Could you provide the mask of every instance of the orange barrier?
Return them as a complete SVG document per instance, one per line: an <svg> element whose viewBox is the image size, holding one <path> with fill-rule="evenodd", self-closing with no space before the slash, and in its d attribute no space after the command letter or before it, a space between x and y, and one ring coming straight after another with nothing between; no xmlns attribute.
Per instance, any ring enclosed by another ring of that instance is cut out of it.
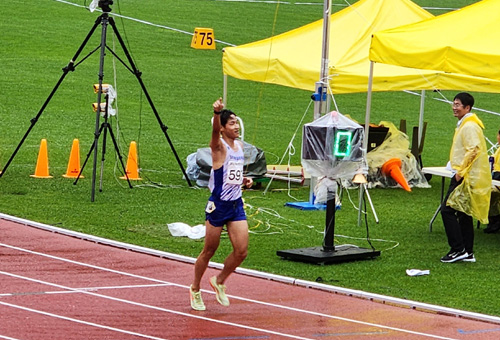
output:
<svg viewBox="0 0 500 340"><path fill-rule="evenodd" d="M138 168L138 163L137 146L135 141L132 141L130 144L127 163L126 165L126 169L127 176L125 176L120 177L120 179L124 179L126 180L128 175L128 180L141 180L143 179L139 177Z"/></svg>
<svg viewBox="0 0 500 340"><path fill-rule="evenodd" d="M63 177L68 178L77 178L80 172L80 161L79 140L74 138L73 142L68 163L67 170ZM84 178L83 174L82 176L81 174L80 178Z"/></svg>
<svg viewBox="0 0 500 340"><path fill-rule="evenodd" d="M49 173L48 156L47 145L47 141L46 139L42 139L40 145L36 168L35 170L35 174L29 176L36 178L52 178Z"/></svg>
<svg viewBox="0 0 500 340"><path fill-rule="evenodd" d="M407 191L411 192L411 189L408 184L404 176L401 171L401 167L402 161L398 158L392 158L383 164L381 169L382 173L386 176L390 176L398 183Z"/></svg>

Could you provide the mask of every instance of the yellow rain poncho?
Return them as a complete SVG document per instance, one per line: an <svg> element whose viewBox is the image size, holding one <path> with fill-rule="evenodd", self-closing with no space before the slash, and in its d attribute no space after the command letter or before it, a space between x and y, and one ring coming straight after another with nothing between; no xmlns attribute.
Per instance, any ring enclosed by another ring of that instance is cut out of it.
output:
<svg viewBox="0 0 500 340"><path fill-rule="evenodd" d="M491 174L485 139L483 133L484 125L474 113L464 119L460 126L456 129L450 153L450 162L453 169L457 171L458 175L463 177L463 181L450 195L447 201L447 205L470 216L477 219L483 224L488 224L488 213L490 200L491 184Z"/></svg>

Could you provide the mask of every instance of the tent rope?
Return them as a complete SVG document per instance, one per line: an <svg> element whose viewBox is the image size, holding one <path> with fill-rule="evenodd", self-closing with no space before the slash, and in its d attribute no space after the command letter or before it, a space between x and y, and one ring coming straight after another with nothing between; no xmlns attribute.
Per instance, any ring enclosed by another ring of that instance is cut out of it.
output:
<svg viewBox="0 0 500 340"><path fill-rule="evenodd" d="M299 122L283 155L278 165L282 164L285 157L288 155L288 162L287 164L289 168L291 165L291 158L295 153L295 148L293 144L299 130L302 125L305 118L313 102L311 99ZM273 179L272 176L266 187L262 195L266 195L269 188L272 183ZM290 194L291 188L291 181L288 181L288 196L296 200L298 200ZM290 174L289 177L290 179Z"/></svg>
<svg viewBox="0 0 500 340"><path fill-rule="evenodd" d="M257 108L256 117L254 125L254 131L252 135L251 144L253 145L255 144L256 134L258 130L258 124L261 116L260 111L261 113L261 107L264 90L264 86L265 82L260 83L259 97L258 95ZM271 31L271 38L274 37L275 34L277 18L279 10L279 6L281 1L277 1L276 7L274 15L272 28ZM265 79L267 80L268 73L270 68L271 54L272 49L273 45L271 39L271 43L269 47L267 67L266 66Z"/></svg>

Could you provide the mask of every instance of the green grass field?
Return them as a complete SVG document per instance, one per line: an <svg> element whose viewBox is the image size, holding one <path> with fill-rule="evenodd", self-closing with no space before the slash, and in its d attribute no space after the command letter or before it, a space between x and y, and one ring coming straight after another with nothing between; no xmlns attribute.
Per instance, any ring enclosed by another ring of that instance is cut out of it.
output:
<svg viewBox="0 0 500 340"><path fill-rule="evenodd" d="M171 237L166 223L184 222L192 226L203 222L208 189L191 188L186 184L172 151L134 76L108 53L105 58L104 82L117 84L119 119L113 118L112 125L125 161L130 141L138 142L141 180L130 190L121 175L113 144L108 140L102 180L96 183L95 202L90 202L93 154L76 186L71 179L64 178L72 141L79 138L82 162L93 144L96 120L90 104L97 100L91 85L98 82L99 53L94 53L67 75L0 181L0 212L73 230L196 258L204 242ZM438 204L441 178L432 177L429 189L415 189L410 193L397 189L371 189L370 193L381 223L376 224L372 214L367 217L372 244L383 253L377 259L322 266L283 260L276 255L276 250L321 246L325 217L324 211L300 211L283 206L287 201L308 201L309 188L293 185L289 191L283 182L274 182L265 196L262 189L244 192L251 233L249 255L242 267L313 281L320 279L328 284L493 315L500 315L498 260L500 252L500 234L487 235L478 229L475 243L477 263L441 264L439 258L449 251L441 220L437 218L432 234L428 230L428 224ZM211 103L223 93L222 51L227 44L238 45L268 37L322 18L322 0L308 1L308 6L294 0L282 3L193 0L161 0L137 1L114 0L113 13L127 18L116 17L117 26L142 74L142 78L183 164L188 155L207 145L210 137ZM53 0L24 1L14 0L0 2L0 73L0 118L0 168L4 167L69 62L99 15L84 8L84 0L59 1ZM238 113L245 121L245 140L264 150L268 164L279 163L309 104L311 92L233 79L229 79L229 107ZM448 105L439 101L439 94L427 90L426 109L427 132L422 160L426 166L440 166L446 163L456 121ZM408 126L418 125L419 97L402 92L373 94L372 122L407 120ZM357 190L344 192L342 209L336 213L336 242L368 246L365 227L357 227ZM335 98L341 112L363 122L366 108L366 93L340 95ZM195 27L212 27L219 42L215 51L190 49L191 35ZM32 179L41 138L47 138L51 179ZM498 94L474 93L477 107L498 112ZM485 135L494 142L500 123L497 115L477 112L486 126ZM99 27L80 56L80 60L101 44ZM229 240L225 238L213 260L221 263L230 250ZM476 1L447 0L441 2L440 7L459 8ZM293 142L297 152L290 157L292 166L300 164L300 133ZM405 269L430 269L430 276L407 277ZM110 33L106 44L122 51ZM346 2L335 0L335 11L343 9ZM421 6L435 6L435 1L419 0ZM430 9L436 16L449 9ZM453 99L453 92L442 92L447 99ZM312 121L311 109L303 120ZM101 167L101 154L99 149L98 175Z"/></svg>

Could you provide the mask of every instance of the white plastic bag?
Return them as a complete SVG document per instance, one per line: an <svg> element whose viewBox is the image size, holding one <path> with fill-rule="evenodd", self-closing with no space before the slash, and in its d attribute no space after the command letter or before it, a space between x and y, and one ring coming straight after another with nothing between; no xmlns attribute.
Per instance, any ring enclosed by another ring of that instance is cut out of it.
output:
<svg viewBox="0 0 500 340"><path fill-rule="evenodd" d="M175 223L167 224L169 230L173 237L186 236L192 239L199 239L205 237L206 229L204 225L197 225L192 227L184 223L180 222Z"/></svg>

